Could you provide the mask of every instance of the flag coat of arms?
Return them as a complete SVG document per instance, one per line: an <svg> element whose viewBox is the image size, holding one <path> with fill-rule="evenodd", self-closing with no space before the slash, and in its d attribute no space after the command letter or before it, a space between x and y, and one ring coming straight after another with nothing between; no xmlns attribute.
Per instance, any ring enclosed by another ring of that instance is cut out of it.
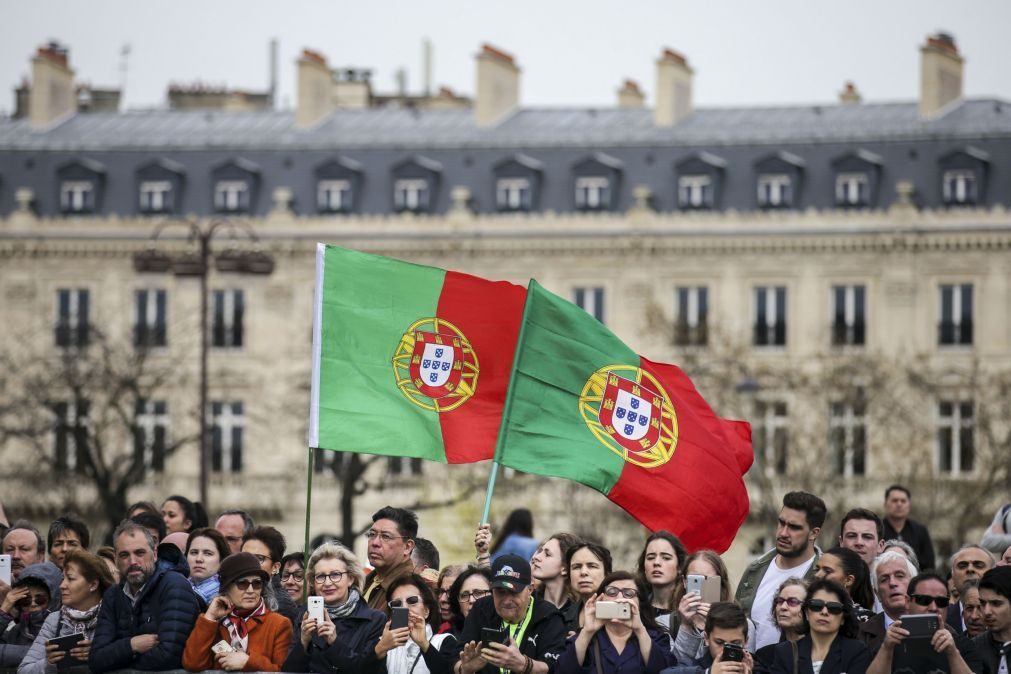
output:
<svg viewBox="0 0 1011 674"><path fill-rule="evenodd" d="M449 463L462 463L492 459L505 401L526 292L523 287L317 243L317 262L309 436L310 447L353 452L414 457Z"/></svg>
<svg viewBox="0 0 1011 674"><path fill-rule="evenodd" d="M743 477L753 461L749 424L718 418L680 368L641 358L591 315L530 281L508 401L495 459L502 464L529 473L566 478L597 489L651 530L666 529L678 535L689 549L711 548L721 552L728 548L750 509Z"/></svg>

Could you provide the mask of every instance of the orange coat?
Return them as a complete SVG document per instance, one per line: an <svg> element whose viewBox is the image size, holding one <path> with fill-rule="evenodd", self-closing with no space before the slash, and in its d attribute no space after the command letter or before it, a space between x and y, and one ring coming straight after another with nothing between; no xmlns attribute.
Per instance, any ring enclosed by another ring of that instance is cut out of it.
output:
<svg viewBox="0 0 1011 674"><path fill-rule="evenodd" d="M287 618L275 612L270 612L247 622L248 636L247 652L250 657L242 671L280 671L288 652L292 637L292 626ZM187 640L182 657L182 664L186 670L194 672L218 669L212 647L218 641L223 640L230 643L231 638L226 627L207 618L200 614Z"/></svg>

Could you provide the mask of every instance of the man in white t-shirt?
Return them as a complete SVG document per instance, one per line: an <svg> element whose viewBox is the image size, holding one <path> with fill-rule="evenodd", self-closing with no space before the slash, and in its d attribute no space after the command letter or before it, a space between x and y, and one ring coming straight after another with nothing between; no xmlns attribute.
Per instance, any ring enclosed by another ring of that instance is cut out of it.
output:
<svg viewBox="0 0 1011 674"><path fill-rule="evenodd" d="M817 570L817 560L820 553L815 544L825 520L827 509L823 500L813 494L797 491L788 493L783 497L783 505L778 518L775 547L750 565L746 570L738 587L735 598L756 625L756 649L779 641L780 634L772 615L773 600L780 585L789 577L798 577L810 582Z"/></svg>

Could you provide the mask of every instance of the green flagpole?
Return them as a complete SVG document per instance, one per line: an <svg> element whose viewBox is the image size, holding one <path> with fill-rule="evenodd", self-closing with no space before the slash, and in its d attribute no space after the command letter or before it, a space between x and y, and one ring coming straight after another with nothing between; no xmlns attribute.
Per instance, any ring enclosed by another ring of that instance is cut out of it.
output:
<svg viewBox="0 0 1011 674"><path fill-rule="evenodd" d="M311 496L314 468L314 460L315 452L314 448L308 447L307 493L305 527L305 533L303 559L303 596L307 596L308 588L308 561L310 554L309 546L310 540L310 524L311 502Z"/></svg>
<svg viewBox="0 0 1011 674"><path fill-rule="evenodd" d="M493 461L488 483L485 503L482 516L480 523L488 523L490 513L491 501L499 465L497 461Z"/></svg>

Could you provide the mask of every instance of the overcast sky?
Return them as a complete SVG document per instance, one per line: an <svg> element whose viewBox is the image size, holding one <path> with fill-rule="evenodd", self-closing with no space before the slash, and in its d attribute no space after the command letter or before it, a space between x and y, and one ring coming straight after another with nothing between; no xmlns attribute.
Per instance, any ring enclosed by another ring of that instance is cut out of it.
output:
<svg viewBox="0 0 1011 674"><path fill-rule="evenodd" d="M927 34L942 29L953 34L966 61L965 92L967 96L998 96L1011 101L1011 0L847 0L711 0L707 2L674 0L376 0L369 2L306 0L176 0L158 3L140 0L0 0L0 111L13 111L13 88L29 71L29 60L36 47L52 38L67 44L78 79L101 87L121 84L121 48L128 44L125 105L130 108L164 105L168 82L204 82L260 91L268 86L268 45L271 38L279 39L279 103L293 105L295 98L295 59L304 46L323 52L332 66L354 65L373 69L375 89L386 92L396 88L395 70L407 69L409 91L422 89L422 40L428 37L434 46L433 83L473 94L473 56L485 41L515 55L522 69L521 100L525 106L614 105L619 82L629 77L639 81L652 105L655 60L665 45L685 54L695 70L695 106L770 105L833 101L845 80L853 80L867 101L913 100L918 96L919 48Z"/></svg>

